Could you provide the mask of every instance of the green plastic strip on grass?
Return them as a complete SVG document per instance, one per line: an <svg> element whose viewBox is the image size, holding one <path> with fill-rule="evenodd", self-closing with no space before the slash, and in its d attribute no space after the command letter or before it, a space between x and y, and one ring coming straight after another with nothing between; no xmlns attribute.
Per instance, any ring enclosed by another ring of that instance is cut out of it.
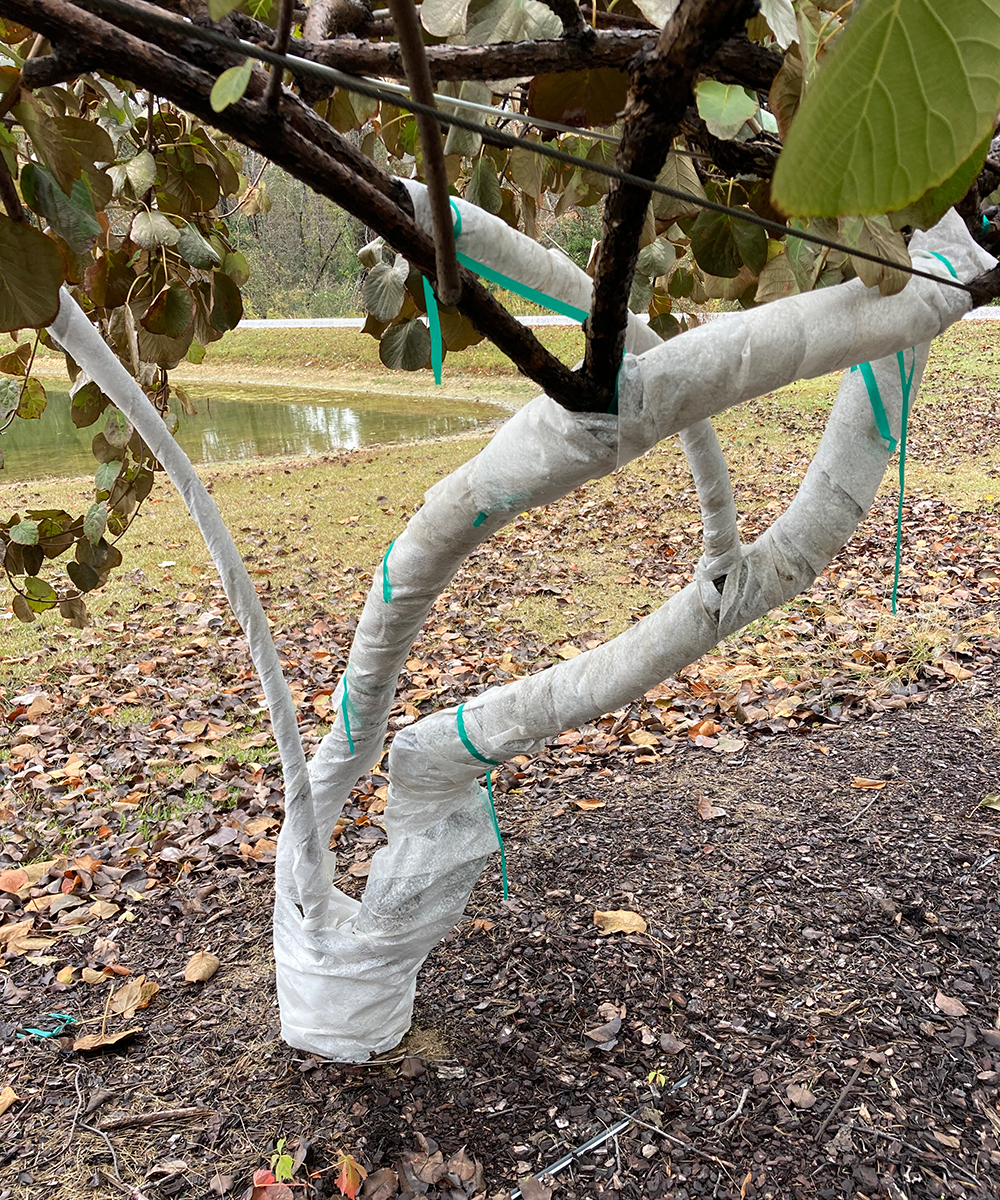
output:
<svg viewBox="0 0 1000 1200"><path fill-rule="evenodd" d="M486 775L487 794L491 819L497 839L500 854L503 891L503 898L507 899L509 894L505 852L504 845L496 814L492 788L491 774L489 770ZM488 759L478 751L467 736L463 715L464 703L457 708L456 717L458 733L464 747L475 759L489 766L497 766L501 765L498 761Z"/></svg>

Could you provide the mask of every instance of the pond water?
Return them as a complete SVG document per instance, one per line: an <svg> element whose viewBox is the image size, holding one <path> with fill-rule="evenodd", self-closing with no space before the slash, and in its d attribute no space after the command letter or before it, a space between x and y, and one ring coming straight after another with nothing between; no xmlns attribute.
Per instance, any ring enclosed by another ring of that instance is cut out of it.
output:
<svg viewBox="0 0 1000 1200"><path fill-rule="evenodd" d="M179 421L177 439L194 463L217 463L272 456L311 456L378 442L433 438L473 429L506 414L491 404L389 395L287 387L201 384L185 386L198 411L198 416L185 416L175 398L170 401ZM71 423L69 394L61 381L45 381L49 405L40 420L16 420L0 438L5 463L0 482L54 476L92 475L98 466L89 449L93 438L104 426L103 416L91 427L79 430Z"/></svg>

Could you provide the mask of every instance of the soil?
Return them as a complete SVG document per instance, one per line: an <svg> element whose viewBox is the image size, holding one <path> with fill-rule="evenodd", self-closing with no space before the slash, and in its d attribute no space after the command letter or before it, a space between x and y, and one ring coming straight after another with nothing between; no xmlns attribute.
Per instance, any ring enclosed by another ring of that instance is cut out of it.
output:
<svg viewBox="0 0 1000 1200"><path fill-rule="evenodd" d="M497 780L511 888L505 902L494 861L473 896L466 919L431 956L421 975L413 1030L399 1050L370 1065L342 1067L293 1051L279 1041L268 924L272 866L215 837L172 883L136 897L99 940L65 937L50 953L14 957L3 979L1 1080L20 1097L0 1118L0 1198L109 1196L198 1198L242 1194L278 1150L293 1157L295 1191L257 1186L253 1200L337 1195L338 1155L350 1152L370 1173L361 1196L507 1197L518 1182L525 1198L885 1198L1000 1197L1000 813L988 805L996 785L997 715L991 705L1000 671L986 656L971 679L853 722L757 736L737 753L720 754L686 739L641 764L620 753L602 759L564 739L535 763ZM71 1050L74 1037L16 1036L63 1010L101 1031L116 968L160 983L150 1004L113 1028L139 1031L92 1054ZM646 931L600 934L594 910L641 913ZM111 981L61 984L53 973L75 953ZM218 954L222 966L207 983L184 982L185 963L202 948ZM589 1139L612 1133L553 1176L545 1171Z"/></svg>

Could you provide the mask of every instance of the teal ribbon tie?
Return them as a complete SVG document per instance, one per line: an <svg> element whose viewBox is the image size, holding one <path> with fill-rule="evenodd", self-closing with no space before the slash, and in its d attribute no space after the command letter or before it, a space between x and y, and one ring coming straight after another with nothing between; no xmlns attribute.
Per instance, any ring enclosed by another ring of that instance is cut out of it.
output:
<svg viewBox="0 0 1000 1200"><path fill-rule="evenodd" d="M895 452L897 441L891 434L887 416L871 364L867 361L851 368L851 372L860 370L866 386L879 434L887 442L890 455Z"/></svg>
<svg viewBox="0 0 1000 1200"><path fill-rule="evenodd" d="M394 545L395 539L389 545L384 556L382 564L382 595L384 603L388 605L392 602L392 586L390 580L388 568L389 556Z"/></svg>
<svg viewBox="0 0 1000 1200"><path fill-rule="evenodd" d="M501 286L530 301L581 323L587 320L589 313L555 297L535 289L492 268L457 250L457 260L478 276ZM453 199L450 204L454 215L454 235L457 241L462 231L462 221L461 214Z"/></svg>
<svg viewBox="0 0 1000 1200"><path fill-rule="evenodd" d="M443 342L439 311L434 291L426 277L422 277L423 290L425 299L431 344L431 361L435 384L439 387L442 383L443 351Z"/></svg>
<svg viewBox="0 0 1000 1200"><path fill-rule="evenodd" d="M909 402L915 368L916 353L915 347L910 350L912 355L909 374L907 375L903 351L897 353L902 395L900 441L892 437L885 408L871 364L866 362L853 367L851 371L860 370L866 386L880 436L887 442L890 455L894 452L898 444L900 449L899 468L899 497L898 501L894 575L892 593L892 613L896 615L901 556L903 502L905 485L905 457ZM951 264L940 255L935 254L952 270Z"/></svg>
<svg viewBox="0 0 1000 1200"><path fill-rule="evenodd" d="M896 615L898 586L900 573L903 507L905 480L906 445L909 403L915 367L915 346L911 351L912 356L909 374L906 374L903 351L897 352L902 394L899 470L899 489L894 573L892 595L892 613Z"/></svg>
<svg viewBox="0 0 1000 1200"><path fill-rule="evenodd" d="M486 771L486 778L487 795L490 815L497 839L501 861L503 898L507 899L509 894L505 850L503 841L496 813L491 780L492 771ZM456 714L457 731L464 748L477 760L490 767L502 765L496 760L490 760L479 752L468 737L465 726L463 714L464 704L458 707Z"/></svg>
<svg viewBox="0 0 1000 1200"><path fill-rule="evenodd" d="M352 714L356 715L356 708L350 699L347 682L346 671L343 681L343 690L341 706L341 714L345 732L348 741L349 749L352 756L355 752L355 746L352 735L350 718Z"/></svg>

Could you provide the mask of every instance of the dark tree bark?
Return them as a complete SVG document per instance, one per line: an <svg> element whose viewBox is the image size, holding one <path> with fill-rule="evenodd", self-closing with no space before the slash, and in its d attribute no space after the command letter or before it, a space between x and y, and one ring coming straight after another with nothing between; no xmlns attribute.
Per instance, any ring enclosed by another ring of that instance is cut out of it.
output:
<svg viewBox="0 0 1000 1200"><path fill-rule="evenodd" d="M692 97L692 89L700 64L712 58L724 40L740 28L755 9L757 0L686 0L663 29L655 49L641 56L633 70L617 166L630 173L653 181L660 172ZM643 188L615 181L605 201L602 235L596 263L594 298L587 329L585 372L611 404L624 349L629 297L649 195Z"/></svg>

